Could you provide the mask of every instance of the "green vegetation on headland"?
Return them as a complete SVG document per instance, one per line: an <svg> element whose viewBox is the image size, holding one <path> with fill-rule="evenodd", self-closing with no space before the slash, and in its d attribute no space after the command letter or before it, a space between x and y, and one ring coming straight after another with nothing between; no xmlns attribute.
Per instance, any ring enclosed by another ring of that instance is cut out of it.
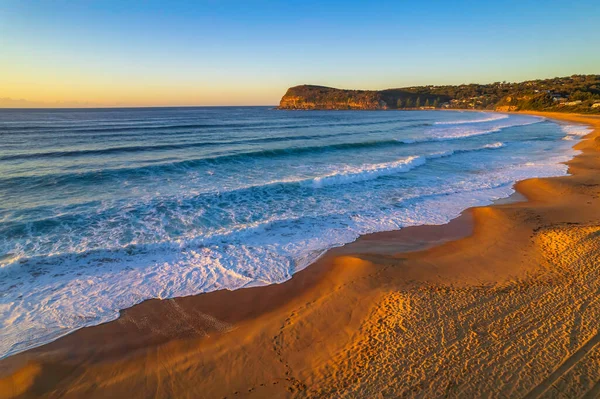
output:
<svg viewBox="0 0 600 399"><path fill-rule="evenodd" d="M278 109L297 109L342 110L349 109L368 110L391 109L469 109L511 111L527 110L544 111L588 113L600 113L600 75L575 75L568 77L527 81L518 83L500 82L489 84L466 84L454 86L418 86L377 91L363 90L345 90L313 85L303 85L290 88L282 98Z"/></svg>

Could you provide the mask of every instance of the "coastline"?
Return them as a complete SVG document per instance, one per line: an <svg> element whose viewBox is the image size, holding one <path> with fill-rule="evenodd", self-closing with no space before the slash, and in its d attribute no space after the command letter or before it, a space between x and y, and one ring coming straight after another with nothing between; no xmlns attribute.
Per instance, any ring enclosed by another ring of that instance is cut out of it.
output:
<svg viewBox="0 0 600 399"><path fill-rule="evenodd" d="M253 396L343 396L343 392L362 392L364 397L394 388L391 396L409 392L429 396L440 394L463 395L480 390L493 396L545 392L545 383L567 360L579 352L581 358L566 371L572 370L584 356L579 351L598 338L587 314L579 320L579 333L568 332L566 344L557 359L536 365L531 355L548 343L542 332L557 330L542 324L536 329L538 345L529 347L524 343L503 350L529 354L529 365L537 370L516 380L510 369L488 367L486 376L504 377L513 382L496 393L495 386L473 382L472 372L486 361L499 365L499 350L483 353L481 349L497 338L512 339L503 323L492 330L471 313L475 308L489 316L495 308L514 321L520 316L497 302L508 296L521 309L527 305L518 299L521 291L537 292L552 285L552 278L568 279L555 266L561 263L562 252L548 260L547 252L558 245L552 238L580 240L580 235L600 224L600 213L593 209L599 202L594 187L600 183L593 170L600 162L597 154L600 119L592 116L525 112L529 114L591 125L596 129L574 147L583 151L568 163L570 176L527 180L516 183L515 190L527 198L527 202L511 202L469 209L446 225L409 227L395 232L374 233L327 252L322 258L284 283L230 291L219 291L168 300L149 300L121 312L120 319L94 327L86 327L56 341L0 360L0 398L62 395L66 397L120 396L132 391L141 396L192 396L196 393L212 397ZM464 366L455 376L447 365L453 361ZM482 356L472 363L461 357L472 352ZM588 304L583 311L599 312ZM595 382L598 375L589 378L593 391ZM423 359L413 357L423 352ZM496 308L485 307L494 302Z"/></svg>

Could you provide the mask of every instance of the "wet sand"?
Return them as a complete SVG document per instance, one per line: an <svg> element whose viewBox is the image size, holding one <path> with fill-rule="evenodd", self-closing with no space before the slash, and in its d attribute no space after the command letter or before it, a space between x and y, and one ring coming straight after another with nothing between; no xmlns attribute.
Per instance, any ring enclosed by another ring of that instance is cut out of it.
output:
<svg viewBox="0 0 600 399"><path fill-rule="evenodd" d="M107 398L124 397L214 398L263 397L599 397L600 384L600 117L555 114L545 116L592 125L597 129L575 147L583 152L569 163L570 176L519 181L515 200L468 210L447 225L410 227L399 231L367 235L346 246L335 249L285 283L230 291L221 291L170 300L150 300L122 312L118 321L83 329L52 343L0 360L0 398L59 397Z"/></svg>

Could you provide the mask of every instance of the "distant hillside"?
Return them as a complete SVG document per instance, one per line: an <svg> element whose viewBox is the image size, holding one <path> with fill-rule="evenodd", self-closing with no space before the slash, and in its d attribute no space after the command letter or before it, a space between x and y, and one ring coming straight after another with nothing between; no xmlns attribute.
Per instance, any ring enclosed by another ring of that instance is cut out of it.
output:
<svg viewBox="0 0 600 399"><path fill-rule="evenodd" d="M361 90L347 90L311 85L303 85L290 88L282 98L279 109L326 110L375 110L398 109L472 109L508 111L526 110L592 113L600 113L600 75L574 75L567 77L528 81L517 83L498 82L490 84L467 84L455 86L420 86L377 91Z"/></svg>

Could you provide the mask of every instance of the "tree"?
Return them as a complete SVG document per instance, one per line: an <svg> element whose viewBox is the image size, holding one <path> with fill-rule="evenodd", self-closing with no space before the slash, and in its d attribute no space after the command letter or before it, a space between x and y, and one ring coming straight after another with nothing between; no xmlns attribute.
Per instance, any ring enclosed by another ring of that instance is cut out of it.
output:
<svg viewBox="0 0 600 399"><path fill-rule="evenodd" d="M430 107L430 103L429 99L426 99L425 103L425 107Z"/></svg>
<svg viewBox="0 0 600 399"><path fill-rule="evenodd" d="M399 109L403 108L403 104L402 99L398 99L397 102L397 109Z"/></svg>
<svg viewBox="0 0 600 399"><path fill-rule="evenodd" d="M405 108L411 108L412 106L412 101L410 97L406 99L405 104Z"/></svg>
<svg viewBox="0 0 600 399"><path fill-rule="evenodd" d="M435 99L433 103L433 107L436 108L438 108L439 104L439 97Z"/></svg>
<svg viewBox="0 0 600 399"><path fill-rule="evenodd" d="M417 97L415 107L418 108L421 106L421 101L420 97Z"/></svg>

